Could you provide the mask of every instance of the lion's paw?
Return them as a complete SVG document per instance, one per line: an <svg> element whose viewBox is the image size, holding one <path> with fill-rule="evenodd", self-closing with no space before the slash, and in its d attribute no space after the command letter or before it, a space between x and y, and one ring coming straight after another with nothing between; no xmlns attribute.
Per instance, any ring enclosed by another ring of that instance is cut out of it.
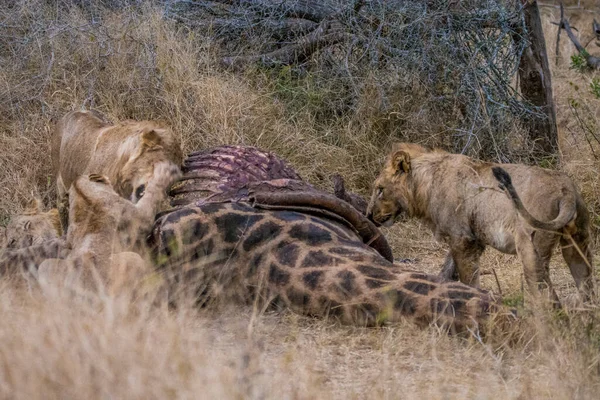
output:
<svg viewBox="0 0 600 400"><path fill-rule="evenodd" d="M180 168L174 164L170 162L160 162L155 166L154 173L154 178L157 184L161 186L167 187L182 176Z"/></svg>

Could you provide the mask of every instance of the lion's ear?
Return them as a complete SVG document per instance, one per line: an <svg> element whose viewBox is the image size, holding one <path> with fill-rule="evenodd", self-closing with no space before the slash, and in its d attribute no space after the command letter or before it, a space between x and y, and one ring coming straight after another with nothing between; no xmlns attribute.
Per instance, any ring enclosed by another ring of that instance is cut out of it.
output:
<svg viewBox="0 0 600 400"><path fill-rule="evenodd" d="M62 236L62 228L60 220L60 216L58 211L59 210L55 208L50 210L46 213L52 224L56 230L58 236Z"/></svg>
<svg viewBox="0 0 600 400"><path fill-rule="evenodd" d="M108 177L104 175L98 174L90 174L89 176L88 174L88 179L92 182L105 184L110 186L112 184L111 183Z"/></svg>
<svg viewBox="0 0 600 400"><path fill-rule="evenodd" d="M34 197L33 199L28 202L25 208L24 214L27 215L32 215L40 213L43 211L41 202L38 198Z"/></svg>
<svg viewBox="0 0 600 400"><path fill-rule="evenodd" d="M141 138L142 144L144 148L153 150L162 148L162 140L159 134L154 130L149 130L151 131L146 131L142 133Z"/></svg>
<svg viewBox="0 0 600 400"><path fill-rule="evenodd" d="M392 157L392 166L396 174L404 173L408 173L410 170L410 156L407 152L399 150L394 153Z"/></svg>

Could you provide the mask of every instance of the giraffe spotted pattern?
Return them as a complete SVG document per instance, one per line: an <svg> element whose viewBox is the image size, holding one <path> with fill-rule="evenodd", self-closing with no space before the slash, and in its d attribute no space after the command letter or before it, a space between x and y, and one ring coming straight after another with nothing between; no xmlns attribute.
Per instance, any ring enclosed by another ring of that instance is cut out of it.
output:
<svg viewBox="0 0 600 400"><path fill-rule="evenodd" d="M405 269L388 261L361 240L351 229L337 221L293 211L261 210L243 202L190 205L163 216L156 221L151 240L154 244L157 263L170 275L172 280L187 288L195 284L205 296L214 296L226 289L242 295L246 301L253 301L257 295L262 299L284 305L301 314L316 316L333 316L345 323L371 325L398 321L408 316L421 324L434 323L460 330L478 324L493 310L499 308L494 300L484 291L455 282L444 282L438 277Z"/></svg>

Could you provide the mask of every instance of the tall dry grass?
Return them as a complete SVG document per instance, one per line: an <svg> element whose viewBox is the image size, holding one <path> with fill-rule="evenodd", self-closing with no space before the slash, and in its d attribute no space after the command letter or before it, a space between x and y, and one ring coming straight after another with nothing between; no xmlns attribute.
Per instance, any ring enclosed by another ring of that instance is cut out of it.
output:
<svg viewBox="0 0 600 400"><path fill-rule="evenodd" d="M510 346L497 337L484 343L474 337L451 337L434 329L422 330L409 323L376 329L342 327L331 321L315 320L287 313L253 313L251 309L223 306L200 310L183 305L175 310L143 300L131 303L127 297L79 296L64 290L39 291L18 289L10 282L3 282L0 288L0 340L0 397L13 399L116 398L259 398L270 399L293 398L431 398L435 399L456 398L595 398L599 388L597 343L593 344L572 333L564 323L531 316Z"/></svg>
<svg viewBox="0 0 600 400"><path fill-rule="evenodd" d="M506 334L481 340L475 335L455 338L433 329L420 330L408 323L376 329L341 327L333 321L314 320L287 313L256 313L250 308L223 305L197 309L183 305L174 311L145 299L131 303L127 297L94 296L83 298L66 291L43 292L4 280L0 284L0 398L400 398L595 398L600 388L600 312L572 310L566 315L520 309L522 322ZM436 121L419 114L419 96L396 98L397 114L381 116L376 89L363 91L353 115L337 116L323 109L322 97L337 89L313 86L310 79L296 80L284 69L273 76L273 71L255 70L237 75L215 68L216 43L162 17L163 7L149 3L22 0L0 3L0 223L22 208L32 194L42 197L48 207L54 204L54 187L49 157L49 139L54 121L69 110L93 107L113 119L165 119L181 137L186 151L222 144L239 143L256 145L274 151L290 161L304 177L320 186L329 187L328 175L337 171L346 178L350 187L366 194L388 143L380 133L399 123L405 128L396 137L406 140L434 137L452 121ZM577 100L585 117L596 125L600 120L600 103L587 89L596 73L569 70L569 44L563 35L560 64L552 66L561 136L562 167L579 183L596 218L600 209L597 173L599 166L588 142L589 134L573 117L570 98ZM435 243L425 228L415 221L386 231L398 258L410 257L429 273L436 273L444 257L445 247ZM497 271L499 284L491 275L484 276L483 286L497 291L499 286L508 301L521 304L522 267L516 258L491 251L484 256L483 268ZM566 305L577 304L571 276L559 258L552 263L552 279ZM548 49L553 49L555 9L543 8ZM582 36L587 22L581 21Z"/></svg>

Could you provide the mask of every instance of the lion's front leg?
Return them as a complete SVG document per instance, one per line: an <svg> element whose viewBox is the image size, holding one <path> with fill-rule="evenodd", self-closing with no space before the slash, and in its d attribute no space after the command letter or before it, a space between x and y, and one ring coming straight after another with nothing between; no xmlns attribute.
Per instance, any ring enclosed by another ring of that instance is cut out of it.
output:
<svg viewBox="0 0 600 400"><path fill-rule="evenodd" d="M154 174L150 181L148 182L145 193L135 206L140 210L145 211L151 215L152 221L161 203L167 196L167 190L171 184L181 177L181 171L179 167L169 162L159 162L154 169Z"/></svg>
<svg viewBox="0 0 600 400"><path fill-rule="evenodd" d="M455 281L459 280L459 278L455 260L454 259L450 250L446 256L446 258L443 264L440 272L438 276L446 281Z"/></svg>
<svg viewBox="0 0 600 400"><path fill-rule="evenodd" d="M68 228L69 216L69 205L68 188L65 188L63 181L59 174L57 181L57 210L58 208L60 222L63 234L66 234Z"/></svg>
<svg viewBox="0 0 600 400"><path fill-rule="evenodd" d="M66 193L59 197L57 203L57 207L59 215L60 222L63 234L67 232L69 221L69 198L68 193Z"/></svg>
<svg viewBox="0 0 600 400"><path fill-rule="evenodd" d="M448 262L448 269L450 269L451 265L448 260L454 260L459 279L463 283L475 287L479 287L480 284L479 279L479 260L485 248L486 247L475 239L470 237L450 238L450 252L446 259L445 266Z"/></svg>

